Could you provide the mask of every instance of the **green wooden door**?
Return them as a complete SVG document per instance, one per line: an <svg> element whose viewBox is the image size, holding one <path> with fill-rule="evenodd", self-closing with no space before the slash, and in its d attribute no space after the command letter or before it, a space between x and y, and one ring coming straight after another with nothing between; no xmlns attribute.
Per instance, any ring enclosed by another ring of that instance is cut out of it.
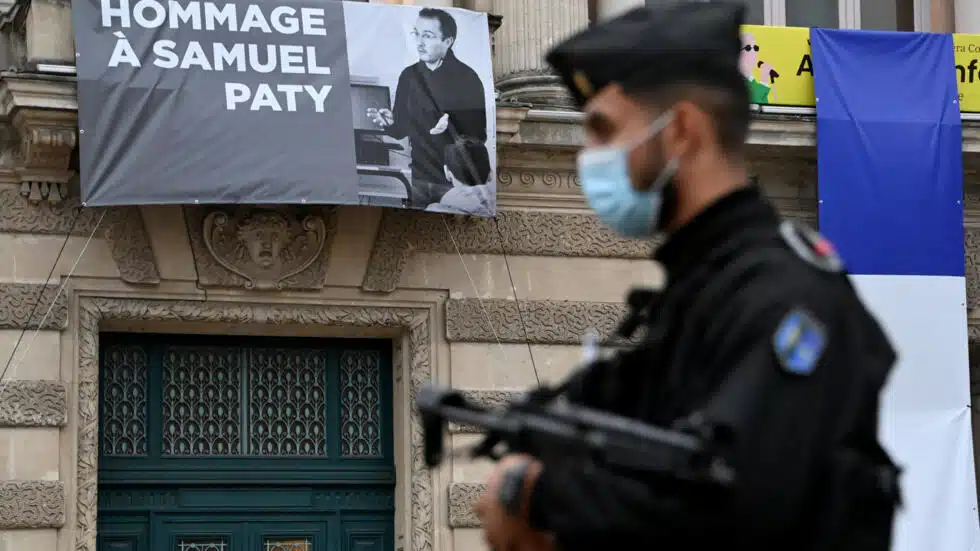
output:
<svg viewBox="0 0 980 551"><path fill-rule="evenodd" d="M390 343L373 340L277 339L161 335L103 334L101 340L99 507L99 551L393 551L394 483Z"/></svg>

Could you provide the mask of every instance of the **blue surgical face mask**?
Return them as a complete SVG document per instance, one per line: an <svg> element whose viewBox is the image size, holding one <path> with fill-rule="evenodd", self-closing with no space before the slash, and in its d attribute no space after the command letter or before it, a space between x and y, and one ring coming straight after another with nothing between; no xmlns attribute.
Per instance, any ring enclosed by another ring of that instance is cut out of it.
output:
<svg viewBox="0 0 980 551"><path fill-rule="evenodd" d="M597 214L601 222L627 237L649 237L655 234L663 204L663 189L671 180L677 171L678 159L671 159L648 190L639 191L632 187L629 166L629 155L638 146L659 134L672 120L673 113L669 111L653 121L644 134L625 144L585 149L578 154L578 172L583 191L589 205Z"/></svg>

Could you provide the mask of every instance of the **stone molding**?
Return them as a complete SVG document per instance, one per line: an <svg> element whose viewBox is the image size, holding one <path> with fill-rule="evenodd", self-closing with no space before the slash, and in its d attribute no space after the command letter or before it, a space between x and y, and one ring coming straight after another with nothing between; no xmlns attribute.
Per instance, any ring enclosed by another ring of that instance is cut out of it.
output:
<svg viewBox="0 0 980 551"><path fill-rule="evenodd" d="M602 225L591 212L527 210L519 207L585 208L574 168L574 152L557 151L551 152L510 150L501 153L501 167L498 173L498 203L519 208L499 210L495 219L446 215L394 209L385 209L362 285L364 291L389 293L396 289L402 272L414 253L473 254L498 254L540 256L641 259L649 257L655 244L641 240L624 239ZM801 158L766 158L753 159L752 170L761 186L783 215L815 225L817 220L816 170L815 161Z"/></svg>
<svg viewBox="0 0 980 551"><path fill-rule="evenodd" d="M497 189L499 193L512 192L533 192L560 195L573 195L585 206L584 199L581 194L581 187L576 170L562 169L547 167L528 167L519 169L503 168L497 172Z"/></svg>
<svg viewBox="0 0 980 551"><path fill-rule="evenodd" d="M538 127L545 126L553 131L556 123L572 128L580 128L584 118L582 112L576 110L524 108L508 111L507 131L502 142L540 148L557 145L564 148L580 148L584 143L584 134L580 131L541 132ZM751 151L779 152L812 154L816 145L816 118L812 114L786 115L771 113L753 113L747 141ZM977 164L976 154L980 152L980 122L964 122L963 127L963 150L966 155L965 162L969 165ZM509 106L504 103L499 105L498 110Z"/></svg>
<svg viewBox="0 0 980 551"><path fill-rule="evenodd" d="M87 236L94 230L101 214L101 209L82 208L77 198L70 198L57 204L44 201L38 204L33 204L23 197L15 187L7 185L0 185L0 232L51 235L66 235L70 230L72 235ZM78 218L73 227L72 222L77 214Z"/></svg>
<svg viewBox="0 0 980 551"><path fill-rule="evenodd" d="M304 207L274 208L241 206L216 208L185 207L184 211L200 284L204 288L242 288L266 291L287 290L315 290L323 288L329 253L337 228L338 220L335 207Z"/></svg>
<svg viewBox="0 0 980 551"><path fill-rule="evenodd" d="M503 137L503 143L542 148L546 147L577 148L584 146L584 133L580 131L585 116L580 111L563 109L540 109L526 108L507 111L507 131ZM790 151L812 151L816 146L816 123L815 116L762 114L756 113L752 118L747 141L751 149ZM980 124L964 124L964 152L980 152ZM512 73L519 80L528 80L527 84L548 86L547 72ZM498 108L512 107L505 103L501 103ZM522 101L508 93L507 98L513 97ZM567 128L562 131L558 127ZM543 127L549 131L541 131Z"/></svg>
<svg viewBox="0 0 980 551"><path fill-rule="evenodd" d="M451 342L545 344L580 344L583 336L590 330L596 330L599 335L611 336L626 312L625 304L617 303L542 300L518 301L507 299L451 299L446 301L445 319L447 340ZM617 339L609 339L607 343L616 343ZM521 318L525 323L514 323Z"/></svg>
<svg viewBox="0 0 980 551"><path fill-rule="evenodd" d="M383 328L400 332L401 339L395 338L395 358L401 358L403 348L409 361L406 367L395 361L396 379L407 369L411 395L432 378L431 347L432 330L429 307L394 307L359 305L335 306L314 306L154 300L84 297L79 300L78 347L77 452L73 551L96 551L98 462L99 345L98 340L100 325L107 322L190 322L232 325L316 325L353 328ZM411 495L410 521L404 530L412 551L433 551L435 535L432 478L423 458L423 433L418 417L414 413L409 421L410 453L408 459ZM0 493L0 508L7 499Z"/></svg>
<svg viewBox="0 0 980 551"><path fill-rule="evenodd" d="M980 307L980 227L971 227L969 226L965 228L965 277L966 283L967 305L968 312Z"/></svg>
<svg viewBox="0 0 980 551"><path fill-rule="evenodd" d="M77 104L73 79L64 77L36 77L4 73L0 79L0 113L9 118L11 126L6 129L4 160L5 168L11 169L21 187L20 193L32 203L46 202L57 204L69 197L77 194L77 180L72 161L73 154L78 143Z"/></svg>
<svg viewBox="0 0 980 551"><path fill-rule="evenodd" d="M970 378L971 396L975 397L980 395L980 342L971 335L969 343L969 364Z"/></svg>
<svg viewBox="0 0 980 551"><path fill-rule="evenodd" d="M516 390L474 390L462 390L462 393L466 399L472 403L481 407L494 409L503 407L514 401L521 395L522 391ZM469 425L450 423L447 428L451 434L475 434L480 432L476 427Z"/></svg>
<svg viewBox="0 0 980 551"><path fill-rule="evenodd" d="M5 380L0 382L0 428L15 427L61 427L67 425L67 387L63 382L55 381Z"/></svg>
<svg viewBox="0 0 980 551"><path fill-rule="evenodd" d="M362 290L374 292L391 292L396 289L403 269L414 252L456 254L505 254L512 255L643 259L650 255L651 247L648 241L624 239L600 224L593 214L522 211L514 210L500 211L496 219L457 216L392 209L385 209L362 284Z"/></svg>
<svg viewBox="0 0 980 551"><path fill-rule="evenodd" d="M481 522L473 510L473 506L481 495L486 492L486 485L481 483L460 482L450 484L449 488L448 511L449 526L454 529L465 528L477 528L481 526Z"/></svg>
<svg viewBox="0 0 980 551"><path fill-rule="evenodd" d="M13 187L0 185L0 232L24 234L59 235L87 236L98 230L105 239L123 281L133 284L154 285L161 281L153 249L140 207L85 208L80 205L77 198L68 198L56 204L49 201L32 203Z"/></svg>
<svg viewBox="0 0 980 551"><path fill-rule="evenodd" d="M145 285L158 285L161 280L155 256L140 208L135 206L126 206L107 209L104 223L104 236L121 277L126 283Z"/></svg>
<svg viewBox="0 0 980 551"><path fill-rule="evenodd" d="M56 205L76 191L68 184L74 181L77 185L76 173L71 167L71 160L73 152L78 143L77 124L77 114L72 111L55 111L32 109L23 109L15 112L12 122L19 135L19 149L15 157L14 172L21 185L21 195L34 203L46 201Z"/></svg>
<svg viewBox="0 0 980 551"><path fill-rule="evenodd" d="M58 292L59 286L51 284L47 285L27 283L0 283L0 329L53 330L63 330L67 327L68 315L68 300L64 291L59 295L51 312L45 319L44 316Z"/></svg>
<svg viewBox="0 0 980 551"><path fill-rule="evenodd" d="M66 507L64 483L59 481L0 481L0 530L25 529L60 528L65 524L65 511Z"/></svg>

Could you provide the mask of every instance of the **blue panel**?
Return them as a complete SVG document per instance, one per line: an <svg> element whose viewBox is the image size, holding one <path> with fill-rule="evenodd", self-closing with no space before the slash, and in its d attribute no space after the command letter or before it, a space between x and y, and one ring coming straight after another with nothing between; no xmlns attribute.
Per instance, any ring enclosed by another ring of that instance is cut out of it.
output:
<svg viewBox="0 0 980 551"><path fill-rule="evenodd" d="M811 39L817 109L817 141L820 230L835 243L852 274L964 276L962 188L962 135L951 35L895 32L811 29Z"/></svg>

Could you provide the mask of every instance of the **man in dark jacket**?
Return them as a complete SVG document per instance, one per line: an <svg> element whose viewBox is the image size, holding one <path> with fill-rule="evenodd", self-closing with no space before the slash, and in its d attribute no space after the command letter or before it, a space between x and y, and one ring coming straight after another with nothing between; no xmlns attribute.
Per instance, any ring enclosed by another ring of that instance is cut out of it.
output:
<svg viewBox="0 0 980 551"><path fill-rule="evenodd" d="M888 550L898 497L898 471L880 445L877 433L879 395L897 356L882 330L860 301L831 245L816 232L783 220L748 179L745 145L750 120L748 90L739 72L740 30L744 15L743 6L716 2L637 9L576 34L550 52L546 59L564 79L584 111L586 146L579 155L579 176L586 199L602 221L624 235L639 238L665 233L666 241L654 255L666 272L666 287L643 307L650 310L641 344L587 367L569 394L569 401L664 427L711 427L721 436L722 454L735 471L736 486L726 491L566 461L509 455L499 462L476 509L491 547L497 551L552 548L573 551L627 545L634 548L695 551L745 546L754 550Z"/></svg>
<svg viewBox="0 0 980 551"><path fill-rule="evenodd" d="M396 87L393 109L368 109L368 116L387 131L387 135L397 139L409 138L412 154L412 170L413 178L409 203L413 208L424 208L436 202L453 186L445 180L443 153L447 146L462 138L475 139L484 143L487 138L486 98L483 84L475 71L457 58L452 49L457 37L457 24L451 14L444 10L424 7L420 12L413 32L420 61L407 67L402 71Z"/></svg>

